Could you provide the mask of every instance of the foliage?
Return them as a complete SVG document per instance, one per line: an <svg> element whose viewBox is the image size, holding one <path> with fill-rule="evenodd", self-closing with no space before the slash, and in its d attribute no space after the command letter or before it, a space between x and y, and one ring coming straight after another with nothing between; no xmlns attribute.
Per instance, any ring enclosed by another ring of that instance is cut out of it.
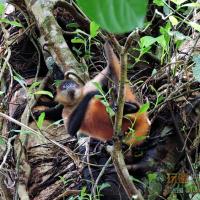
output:
<svg viewBox="0 0 200 200"><path fill-rule="evenodd" d="M97 193L95 197L91 194L87 192L86 186L85 188L84 186L81 190L80 195L79 195L75 197L70 197L70 199L68 200L94 200L92 199L100 200L100 198L102 195L101 196L101 191L106 188L110 187L111 186L107 183L103 183L103 184L97 186Z"/></svg>
<svg viewBox="0 0 200 200"><path fill-rule="evenodd" d="M93 83L98 90L100 94L101 95L95 95L96 98L101 100L101 102L106 108L106 110L110 117L111 119L115 114L115 113L111 107L109 102L108 101L106 96L107 96L104 92L101 85L99 83L95 82L93 82Z"/></svg>
<svg viewBox="0 0 200 200"><path fill-rule="evenodd" d="M4 141L3 137L0 136L0 145L4 145L5 143L5 139Z"/></svg>
<svg viewBox="0 0 200 200"><path fill-rule="evenodd" d="M91 57L91 53L90 48L94 41L97 42L98 42L95 37L98 35L99 31L99 26L98 26L94 21L90 22L90 34L87 33L83 31L78 28L72 33L76 36L70 41L74 44L80 44L84 46L85 56L86 59ZM74 47L73 48L79 56L82 53L79 50Z"/></svg>
<svg viewBox="0 0 200 200"><path fill-rule="evenodd" d="M162 174L158 173L148 173L147 177L148 179L148 192L149 190L148 200L156 200L159 194L162 190L162 186L163 178Z"/></svg>
<svg viewBox="0 0 200 200"><path fill-rule="evenodd" d="M148 101L147 103L143 104L140 108L138 112L139 115L143 113L147 112L148 108L149 110L150 104Z"/></svg>
<svg viewBox="0 0 200 200"><path fill-rule="evenodd" d="M41 129L45 118L45 114L46 113L42 112L39 117L37 123L38 128L40 128Z"/></svg>
<svg viewBox="0 0 200 200"><path fill-rule="evenodd" d="M1 16L5 15L4 14L6 8L4 3L0 3L0 22L12 25L18 27L22 27L22 26L19 22L15 21L11 21Z"/></svg>
<svg viewBox="0 0 200 200"><path fill-rule="evenodd" d="M41 90L37 90L37 89L40 85L41 82L40 81L36 81L38 82L34 82L30 87L29 86L28 93L30 96L35 95L46 95L52 98L53 98L53 94L49 91Z"/></svg>
<svg viewBox="0 0 200 200"><path fill-rule="evenodd" d="M152 77L159 75L160 69L168 73L171 84L176 87L174 78L180 70L182 73L189 70L192 71L193 77L196 81L200 82L200 55L191 55L193 62L187 69L185 64L181 64L174 67L171 63L172 56L178 52L179 48L184 41L192 39L187 35L190 30L200 32L200 25L187 14L192 12L194 8L200 8L200 3L191 3L185 0L173 0L169 1L159 0L153 0L152 6L156 8L151 22L147 16L145 24L147 26L143 28L144 17L146 12L146 0L137 1L135 0L77 0L78 4L84 12L91 20L89 33L82 31L76 23L67 24L66 26L74 29L73 33L74 37L71 41L74 45L78 44L82 47L84 47L85 53L84 59L87 61L91 59L93 55L90 48L94 44L98 46L102 41L101 34L106 33L99 28L101 28L113 33L123 33L131 31L139 27L140 28L140 39L134 41L139 45L132 50L137 50L138 54L131 57L135 59L130 61L136 63L143 61L146 55L154 57L159 61L159 68L152 65L153 69L151 73ZM168 100L164 93L159 91L157 87L151 82L146 84L144 80L140 81L142 90L146 90L154 97L141 106L138 115L148 111L149 109L156 110L159 115L159 107ZM139 180L136 182L143 185L148 193L148 200L156 199L162 190L161 184L163 180L159 173L147 173L147 184ZM46 95L53 98L53 94L51 92L39 89L41 82L35 82L29 88L26 84L25 80L17 74L15 72L13 77L22 87L26 89L28 98L34 95ZM105 105L107 111L111 118L115 115L107 96L111 92L105 93L100 84L94 83L100 94L95 96ZM20 27L23 25L15 21L10 21L4 17L5 8L4 4L0 3L0 22ZM184 185L184 189L188 192L191 199L195 200L200 198L198 194L192 195L192 191L198 191L193 182L188 181L188 183ZM69 198L72 200L79 199L93 199L94 197L86 191L86 187L83 187L79 196ZM37 124L40 129L43 127L43 123L45 119L45 113L42 113L37 120ZM99 199L101 191L110 185L104 184L97 187L97 195L96 199ZM172 200L177 200L180 195L172 193L168 199ZM134 137L135 130L134 129L135 121L130 129L131 137ZM120 35L120 44L124 44L126 35ZM65 186L71 179L67 180L61 176L60 179ZM0 144L5 144L4 138L0 137ZM156 21L159 27L155 30L153 24ZM30 134L32 131L21 131L22 134ZM79 49L75 49L79 56L83 53ZM168 94L170 93L170 86L167 86ZM53 123L60 126L60 121ZM170 133L171 129L167 128L167 133ZM142 137L136 139L140 140L145 139ZM0 95L5 94L1 90ZM141 71L143 70L143 66L141 66ZM14 132L20 132L18 129Z"/></svg>
<svg viewBox="0 0 200 200"><path fill-rule="evenodd" d="M144 17L146 13L147 1L145 0L136 1L130 0L107 0L101 1L103 0L77 0L78 4L84 12L84 13L90 17L90 19L94 21L101 26L101 28L113 33L124 33L143 26Z"/></svg>

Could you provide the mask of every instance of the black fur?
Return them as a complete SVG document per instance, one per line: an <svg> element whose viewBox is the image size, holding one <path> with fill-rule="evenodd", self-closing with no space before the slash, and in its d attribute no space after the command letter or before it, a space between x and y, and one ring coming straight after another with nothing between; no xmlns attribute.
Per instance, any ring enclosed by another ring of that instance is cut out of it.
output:
<svg viewBox="0 0 200 200"><path fill-rule="evenodd" d="M87 94L76 108L72 113L69 118L68 125L68 133L72 136L76 136L76 134L80 128L84 117L88 107L88 105L91 99L92 98L99 93L98 91L94 91ZM125 102L124 109L124 115L127 114L136 113L139 109L139 105L138 105L135 103L129 102Z"/></svg>
<svg viewBox="0 0 200 200"><path fill-rule="evenodd" d="M138 112L140 107L139 106L138 104L131 102L125 102L124 105L123 115L130 114ZM115 112L116 112L118 107L116 104L112 107L114 111Z"/></svg>
<svg viewBox="0 0 200 200"><path fill-rule="evenodd" d="M91 92L87 94L76 108L72 113L69 118L68 127L68 133L72 136L76 136L76 134L80 128L84 117L88 107L88 105L90 101L95 95L99 94L99 92L97 91L93 91L95 92Z"/></svg>
<svg viewBox="0 0 200 200"><path fill-rule="evenodd" d="M45 114L45 119L50 120L56 121L62 119L62 115L63 105L59 104L59 105L54 106L56 107L51 107L51 108L41 111L35 111L33 112L33 116L37 119L43 111Z"/></svg>
<svg viewBox="0 0 200 200"><path fill-rule="evenodd" d="M138 104L131 102L125 102L124 107L123 115L124 113L124 115L129 114L135 113L139 111L139 107L140 108Z"/></svg>
<svg viewBox="0 0 200 200"><path fill-rule="evenodd" d="M36 106L45 106L50 108L54 107L58 105L58 103L54 101L43 101L39 99L37 102Z"/></svg>

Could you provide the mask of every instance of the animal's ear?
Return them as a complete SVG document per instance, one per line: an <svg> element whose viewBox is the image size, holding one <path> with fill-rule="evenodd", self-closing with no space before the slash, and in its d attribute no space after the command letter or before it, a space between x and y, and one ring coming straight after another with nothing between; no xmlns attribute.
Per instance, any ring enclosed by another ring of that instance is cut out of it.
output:
<svg viewBox="0 0 200 200"><path fill-rule="evenodd" d="M81 79L82 78L73 72L69 71L68 73L67 71L64 75L64 79L67 80L71 79L70 76L70 75L76 77L74 78L78 80L77 81L83 85L85 85L85 82Z"/></svg>

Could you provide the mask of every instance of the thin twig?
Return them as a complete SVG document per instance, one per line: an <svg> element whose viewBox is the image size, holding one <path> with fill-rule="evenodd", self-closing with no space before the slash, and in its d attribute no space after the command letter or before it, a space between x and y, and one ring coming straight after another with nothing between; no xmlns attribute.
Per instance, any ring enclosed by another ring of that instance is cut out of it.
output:
<svg viewBox="0 0 200 200"><path fill-rule="evenodd" d="M6 57L3 65L1 69L0 78L1 81L2 79L3 75L6 68L6 67L11 55L11 50L9 47L7 50L7 54L8 53Z"/></svg>
<svg viewBox="0 0 200 200"><path fill-rule="evenodd" d="M93 193L94 198L96 198L96 190L99 182L105 171L109 164L111 160L111 156L106 162L98 176L93 187L92 193Z"/></svg>
<svg viewBox="0 0 200 200"><path fill-rule="evenodd" d="M14 135L14 136L9 138L7 142L7 149L5 154L3 158L3 160L0 166L0 170L2 170L3 166L6 162L8 156L12 147L11 143L16 137L16 135Z"/></svg>
<svg viewBox="0 0 200 200"><path fill-rule="evenodd" d="M125 43L124 47L125 49L124 48L124 53L127 53L132 44L132 43L135 38L138 42L139 38L138 30L134 30L136 31L131 32L128 36Z"/></svg>
<svg viewBox="0 0 200 200"><path fill-rule="evenodd" d="M58 142L55 141L51 139L37 131L36 131L33 129L25 125L17 120L16 120L9 116L1 112L0 111L0 116L20 126L26 128L24 129L28 130L37 135L41 135L42 136L49 141L55 145L59 147L64 150L67 154L77 165L78 167L79 165L79 160L75 154L74 156L74 152L68 147L58 143Z"/></svg>

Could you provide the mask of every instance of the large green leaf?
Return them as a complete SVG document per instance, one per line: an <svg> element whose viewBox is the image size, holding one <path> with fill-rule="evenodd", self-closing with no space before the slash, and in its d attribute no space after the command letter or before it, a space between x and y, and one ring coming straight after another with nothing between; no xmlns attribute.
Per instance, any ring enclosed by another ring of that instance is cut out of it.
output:
<svg viewBox="0 0 200 200"><path fill-rule="evenodd" d="M128 32L138 27L142 27L143 25L144 17L146 13L147 1L148 0L77 0L78 4L85 14L93 21L94 21L104 29L105 29L110 32L115 33L123 33Z"/></svg>

